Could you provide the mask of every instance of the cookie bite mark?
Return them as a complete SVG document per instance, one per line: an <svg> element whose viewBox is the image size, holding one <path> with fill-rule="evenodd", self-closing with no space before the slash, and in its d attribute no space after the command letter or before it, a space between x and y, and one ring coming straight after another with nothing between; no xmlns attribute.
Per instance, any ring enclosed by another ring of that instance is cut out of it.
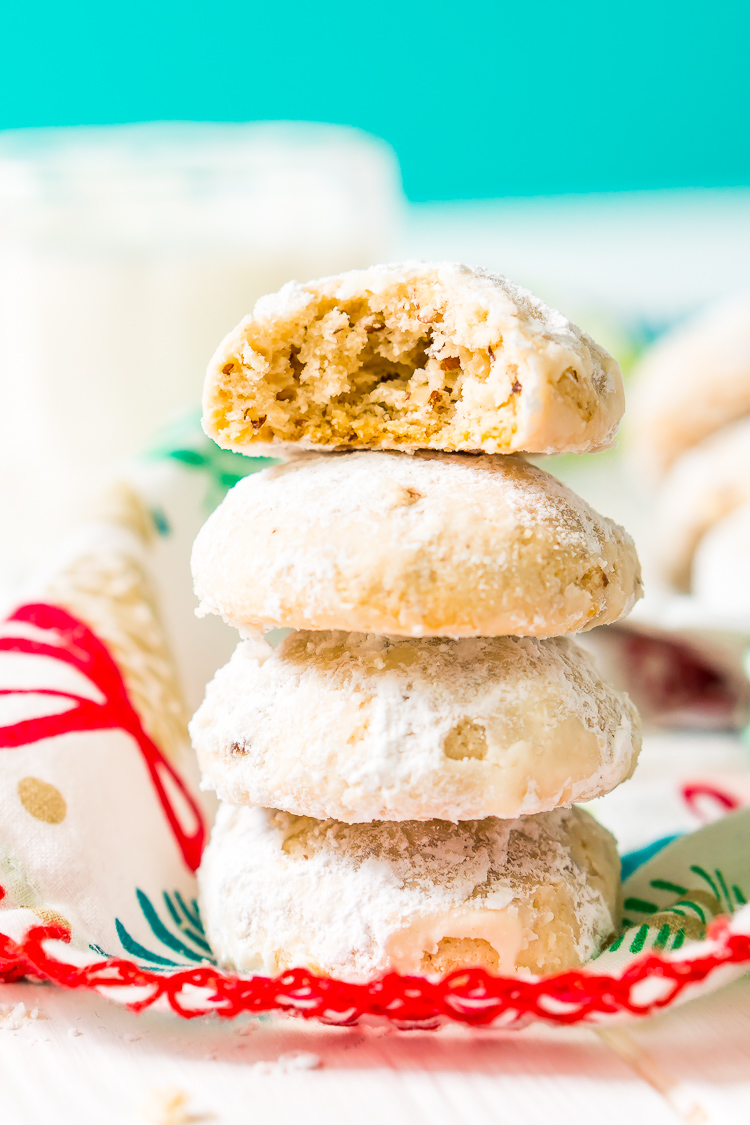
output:
<svg viewBox="0 0 750 1125"><path fill-rule="evenodd" d="M250 440L268 420L264 440L281 441L304 440L313 446L354 447L408 443L412 445L431 444L438 431L454 418L466 373L486 380L488 360L468 349L453 348L441 326L443 318L437 309L426 321L418 316L419 306L414 284L387 298L369 295L369 299L342 301L339 305L320 299L293 331L291 344L282 333L270 340L268 365L254 363L253 344L248 340L241 354L220 368L225 379L222 398L232 400L232 416L242 409L242 424L234 417L225 418L233 445Z"/></svg>
<svg viewBox="0 0 750 1125"><path fill-rule="evenodd" d="M624 405L618 364L566 319L502 277L452 264L408 264L348 273L302 286L293 283L257 304L254 312L223 342L209 368L204 395L205 431L225 448L296 445L318 450L357 448L559 452L592 450L612 441Z"/></svg>

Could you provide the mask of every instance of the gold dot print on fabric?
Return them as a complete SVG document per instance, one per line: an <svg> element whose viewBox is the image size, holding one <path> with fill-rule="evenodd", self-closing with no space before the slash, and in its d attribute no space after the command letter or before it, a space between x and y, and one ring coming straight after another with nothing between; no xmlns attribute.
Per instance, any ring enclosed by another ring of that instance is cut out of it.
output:
<svg viewBox="0 0 750 1125"><path fill-rule="evenodd" d="M58 789L49 783L33 777L27 777L20 780L18 784L18 794L22 804L28 813L35 818L50 824L59 824L65 819L67 808L66 801Z"/></svg>
<svg viewBox="0 0 750 1125"><path fill-rule="evenodd" d="M48 925L59 925L71 932L71 924L60 914L52 909L42 908L29 908Z"/></svg>

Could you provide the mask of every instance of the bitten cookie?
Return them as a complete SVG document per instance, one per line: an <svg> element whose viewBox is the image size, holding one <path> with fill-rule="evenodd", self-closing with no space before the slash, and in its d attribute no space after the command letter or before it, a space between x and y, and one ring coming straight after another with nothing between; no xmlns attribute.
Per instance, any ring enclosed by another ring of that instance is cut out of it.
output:
<svg viewBox="0 0 750 1125"><path fill-rule="evenodd" d="M750 502L750 416L725 426L689 450L676 461L665 479L659 496L656 524L659 530L659 560L666 575L677 588L683 591L690 590L693 558L700 540L713 525L736 508Z"/></svg>
<svg viewBox="0 0 750 1125"><path fill-rule="evenodd" d="M750 412L750 294L745 294L706 310L703 314L667 335L648 351L635 373L635 389L630 402L629 430L635 461L660 475L685 451L722 426Z"/></svg>
<svg viewBox="0 0 750 1125"><path fill-rule="evenodd" d="M202 612L217 612L232 624L245 628L284 627L419 636L564 635L616 620L628 612L641 593L639 564L632 541L622 528L598 514L554 477L517 457L361 452L344 455L309 456L240 480L203 527L193 549L193 577Z"/></svg>
<svg viewBox="0 0 750 1125"><path fill-rule="evenodd" d="M607 793L632 773L640 746L639 718L628 698L601 682L591 661L572 641L523 638L401 639L358 634L300 632L289 635L275 651L268 645L244 641L210 685L190 729L206 784L226 802L271 807L298 814L351 822L445 819L453 822L490 816L512 818L586 800Z"/></svg>
<svg viewBox="0 0 750 1125"><path fill-rule="evenodd" d="M355 271L301 285L292 281L277 293L259 300L253 312L223 341L208 368L203 400L205 432L225 448L274 456L287 449L421 448L491 452L584 452L610 445L625 407L618 363L561 314L501 276L453 263L428 264L413 262Z"/></svg>
<svg viewBox="0 0 750 1125"><path fill-rule="evenodd" d="M573 808L512 821L490 818L453 825L440 821L346 825L334 820L321 821L268 810L223 806L220 811L199 872L202 915L213 951L222 965L242 971L275 974L292 967L306 967L317 973L362 982L392 970L410 974L442 974L467 965L479 965L500 975L524 970L543 975L582 964L600 950L619 925L619 861L613 837L584 811Z"/></svg>

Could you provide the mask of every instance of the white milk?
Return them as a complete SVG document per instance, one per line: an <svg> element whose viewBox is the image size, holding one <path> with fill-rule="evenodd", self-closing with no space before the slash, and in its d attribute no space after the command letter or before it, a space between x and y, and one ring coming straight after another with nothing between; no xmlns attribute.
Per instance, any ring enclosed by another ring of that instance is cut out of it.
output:
<svg viewBox="0 0 750 1125"><path fill-rule="evenodd" d="M198 403L206 365L221 339L252 307L256 299L292 278L301 280L389 258L400 216L401 196L396 160L387 145L356 130L315 124L202 125L185 123L6 132L0 138L0 574L23 571L66 525L120 458L139 449L170 416Z"/></svg>

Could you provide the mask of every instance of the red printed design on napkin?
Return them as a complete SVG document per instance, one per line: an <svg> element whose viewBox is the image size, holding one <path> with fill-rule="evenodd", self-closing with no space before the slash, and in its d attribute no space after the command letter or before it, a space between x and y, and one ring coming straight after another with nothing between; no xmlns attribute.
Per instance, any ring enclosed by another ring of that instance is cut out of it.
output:
<svg viewBox="0 0 750 1125"><path fill-rule="evenodd" d="M0 688L1 696L21 694L56 697L67 707L63 712L30 718L0 727L0 748L11 749L71 732L120 729L131 735L139 747L160 803L187 867L193 872L197 869L205 842L206 830L201 811L182 779L144 730L140 719L130 702L125 684L118 668L105 647L86 625L58 606L36 603L21 606L8 618L8 622L30 626L49 635L46 641L15 635L0 637L0 651L50 658L72 666L98 688L104 699L102 703L64 690L44 688Z"/></svg>

